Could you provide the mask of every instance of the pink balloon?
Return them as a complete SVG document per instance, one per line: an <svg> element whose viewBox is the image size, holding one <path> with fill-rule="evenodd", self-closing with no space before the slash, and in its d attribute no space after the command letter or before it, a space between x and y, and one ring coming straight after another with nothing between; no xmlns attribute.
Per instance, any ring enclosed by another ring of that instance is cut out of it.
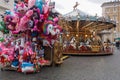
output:
<svg viewBox="0 0 120 80"><path fill-rule="evenodd" d="M33 10L28 10L25 15L28 17L32 16L33 12Z"/></svg>
<svg viewBox="0 0 120 80"><path fill-rule="evenodd" d="M34 54L34 53L30 47L28 52L30 55Z"/></svg>
<svg viewBox="0 0 120 80"><path fill-rule="evenodd" d="M21 18L20 23L20 27L25 26L23 25L29 21L29 20L27 16L25 16Z"/></svg>
<svg viewBox="0 0 120 80"><path fill-rule="evenodd" d="M60 34L62 31L63 30L61 26L59 25L57 25L56 32L56 34Z"/></svg>
<svg viewBox="0 0 120 80"><path fill-rule="evenodd" d="M9 57L8 55L8 60L11 61L15 58L11 55Z"/></svg>
<svg viewBox="0 0 120 80"><path fill-rule="evenodd" d="M26 44L28 46L30 46L30 42L27 41Z"/></svg>
<svg viewBox="0 0 120 80"><path fill-rule="evenodd" d="M30 20L29 17L32 16L33 12L33 10L30 10L26 12L25 16L23 16L20 20L19 27L19 31L21 31L22 29L22 31L26 30L26 25L25 24Z"/></svg>
<svg viewBox="0 0 120 80"><path fill-rule="evenodd" d="M12 48L9 48L9 55L13 55L14 53L14 47L10 47Z"/></svg>
<svg viewBox="0 0 120 80"><path fill-rule="evenodd" d="M17 34L21 31L12 31L12 34Z"/></svg>
<svg viewBox="0 0 120 80"><path fill-rule="evenodd" d="M34 6L35 5L35 1L37 0L29 0L28 3L28 8L30 8Z"/></svg>
<svg viewBox="0 0 120 80"><path fill-rule="evenodd" d="M11 25L8 25L8 29L13 30L15 29L15 27Z"/></svg>
<svg viewBox="0 0 120 80"><path fill-rule="evenodd" d="M14 15L12 22L17 23L19 22L19 18L18 15Z"/></svg>
<svg viewBox="0 0 120 80"><path fill-rule="evenodd" d="M59 18L58 20L58 17L55 17L53 20L55 23L58 22Z"/></svg>
<svg viewBox="0 0 120 80"><path fill-rule="evenodd" d="M62 28L60 25L59 25L57 25L57 30L58 28L61 32Z"/></svg>
<svg viewBox="0 0 120 80"><path fill-rule="evenodd" d="M44 14L48 13L49 9L49 6L48 5L44 5L43 9L44 13Z"/></svg>
<svg viewBox="0 0 120 80"><path fill-rule="evenodd" d="M40 31L37 27L38 20L33 21L35 22L35 25L33 29L31 30L36 31Z"/></svg>
<svg viewBox="0 0 120 80"><path fill-rule="evenodd" d="M40 14L40 19L43 20L44 19L44 15Z"/></svg>

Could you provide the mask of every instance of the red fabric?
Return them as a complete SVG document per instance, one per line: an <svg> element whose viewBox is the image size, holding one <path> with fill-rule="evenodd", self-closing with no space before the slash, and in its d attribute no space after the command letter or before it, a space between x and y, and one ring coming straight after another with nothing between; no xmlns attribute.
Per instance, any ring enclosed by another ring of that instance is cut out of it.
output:
<svg viewBox="0 0 120 80"><path fill-rule="evenodd" d="M70 45L69 48L71 50L75 50L73 46Z"/></svg>
<svg viewBox="0 0 120 80"><path fill-rule="evenodd" d="M27 53L26 51L23 55L23 60L26 60L27 58Z"/></svg>
<svg viewBox="0 0 120 80"><path fill-rule="evenodd" d="M80 49L82 51L87 51L87 48L85 46L81 46Z"/></svg>
<svg viewBox="0 0 120 80"><path fill-rule="evenodd" d="M25 3L28 3L28 0L24 0Z"/></svg>

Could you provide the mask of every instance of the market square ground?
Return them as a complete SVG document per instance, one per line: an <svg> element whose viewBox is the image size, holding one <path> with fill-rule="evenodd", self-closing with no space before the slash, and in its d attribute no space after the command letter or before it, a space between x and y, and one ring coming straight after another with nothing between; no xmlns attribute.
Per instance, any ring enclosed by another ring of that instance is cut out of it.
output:
<svg viewBox="0 0 120 80"><path fill-rule="evenodd" d="M120 80L120 52L119 52L120 50L116 50L115 48L115 51L113 55L107 56L86 56L88 57L82 56L83 57L79 56L71 56L67 59L64 62L61 66L57 67L48 67L42 68L41 72L39 73L34 74L30 74L26 75L22 73L18 73L13 71L0 71L0 80Z"/></svg>

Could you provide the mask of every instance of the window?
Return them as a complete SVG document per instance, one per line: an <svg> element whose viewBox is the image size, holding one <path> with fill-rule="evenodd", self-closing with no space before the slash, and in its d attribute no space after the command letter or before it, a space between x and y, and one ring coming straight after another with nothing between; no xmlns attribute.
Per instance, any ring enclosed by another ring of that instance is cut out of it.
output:
<svg viewBox="0 0 120 80"><path fill-rule="evenodd" d="M117 11L117 7L114 7L113 10L113 12L116 12Z"/></svg>
<svg viewBox="0 0 120 80"><path fill-rule="evenodd" d="M117 15L113 15L113 20L116 21L117 21Z"/></svg>
<svg viewBox="0 0 120 80"><path fill-rule="evenodd" d="M10 1L8 0L3 0L8 3Z"/></svg>

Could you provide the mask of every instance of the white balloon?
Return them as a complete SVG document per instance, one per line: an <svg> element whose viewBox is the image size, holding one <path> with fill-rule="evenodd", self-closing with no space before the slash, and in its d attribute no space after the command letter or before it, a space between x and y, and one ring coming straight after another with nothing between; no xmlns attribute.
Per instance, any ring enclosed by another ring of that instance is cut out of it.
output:
<svg viewBox="0 0 120 80"><path fill-rule="evenodd" d="M49 24L47 30L49 35L50 34L54 36L55 34L54 26L51 24Z"/></svg>

